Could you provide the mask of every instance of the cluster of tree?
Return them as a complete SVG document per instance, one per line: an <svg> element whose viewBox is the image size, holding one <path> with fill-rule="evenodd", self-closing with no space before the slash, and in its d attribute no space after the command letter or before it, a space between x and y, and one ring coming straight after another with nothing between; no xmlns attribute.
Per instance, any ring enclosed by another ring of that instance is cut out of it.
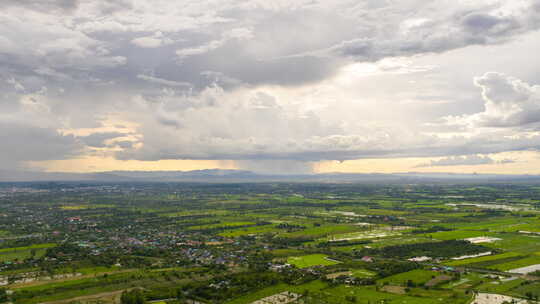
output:
<svg viewBox="0 0 540 304"><path fill-rule="evenodd" d="M7 294L7 290L4 288L0 288L0 303L4 303L8 301L9 299Z"/></svg>
<svg viewBox="0 0 540 304"><path fill-rule="evenodd" d="M268 265L269 265L273 258L273 255L267 252L259 252L248 256L248 266L251 271L264 271L268 269Z"/></svg>
<svg viewBox="0 0 540 304"><path fill-rule="evenodd" d="M270 272L248 272L250 273L232 274L218 277L206 282L199 282L193 281L181 287L177 292L177 299L182 300L191 299L205 302L209 301L213 303L216 302L222 302L238 295L247 293L254 290L277 284L282 281L281 274Z"/></svg>
<svg viewBox="0 0 540 304"><path fill-rule="evenodd" d="M378 261L366 264L366 269L371 270L378 273L380 277L387 277L396 274L410 271L416 269L420 268L419 264L413 262L403 261Z"/></svg>
<svg viewBox="0 0 540 304"><path fill-rule="evenodd" d="M300 285L317 279L317 276L305 273L299 270L291 268L281 272L263 271L252 271L240 273L229 273L215 277L207 281L192 281L183 286L176 291L176 295L177 299L184 301L189 299L206 303L221 303L240 295L249 293L274 285L281 283L286 283L292 285Z"/></svg>
<svg viewBox="0 0 540 304"><path fill-rule="evenodd" d="M242 228L246 228L256 226L268 225L272 223L268 222L258 222L254 224L238 225L230 226L226 224L228 223L223 223L223 225L218 225L222 222L221 221L217 221L217 223L211 224L216 226L209 228L202 228L198 229L192 228L192 231L195 231L203 233L212 234L210 233L215 234L222 231L231 230ZM205 225L210 225L206 223L205 223Z"/></svg>
<svg viewBox="0 0 540 304"><path fill-rule="evenodd" d="M385 247L383 249L365 248L354 253L358 256L375 255L390 258L398 258L402 259L423 256L446 258L461 256L466 255L470 255L494 250L487 247L475 244L462 240L447 240L447 241L397 245Z"/></svg>
<svg viewBox="0 0 540 304"><path fill-rule="evenodd" d="M330 241L318 243L317 247L323 248L321 247L341 247L357 245L363 245L372 243L372 241L370 240L359 240L353 241L345 240L342 240L338 241Z"/></svg>
<svg viewBox="0 0 540 304"><path fill-rule="evenodd" d="M312 237L308 236L300 236L298 237L286 237L288 238L281 237L277 237L270 239L271 243L279 248L287 248L296 246L300 246L304 243L309 242L316 240Z"/></svg>
<svg viewBox="0 0 540 304"><path fill-rule="evenodd" d="M143 293L142 290L138 289L134 289L130 291L124 291L121 295L121 296L120 300L121 304L142 304L146 303L146 301Z"/></svg>
<svg viewBox="0 0 540 304"><path fill-rule="evenodd" d="M292 232L306 229L306 227L301 225L292 224L286 223L281 223L275 226L275 227L279 229L283 229L288 231L286 232Z"/></svg>
<svg viewBox="0 0 540 304"><path fill-rule="evenodd" d="M326 277L322 277L321 280L331 285L336 286L340 284L355 285L359 286L364 285L375 285L377 279L373 278L352 278L348 275L343 275L333 279L330 279Z"/></svg>
<svg viewBox="0 0 540 304"><path fill-rule="evenodd" d="M537 294L532 293L534 292L526 292L525 295L527 299L531 300L538 301L539 297L539 295Z"/></svg>
<svg viewBox="0 0 540 304"><path fill-rule="evenodd" d="M45 254L45 257L54 258L64 261L69 261L75 259L83 259L90 254L90 249L83 247L77 245L77 244L66 242L64 242L55 247L48 248Z"/></svg>
<svg viewBox="0 0 540 304"><path fill-rule="evenodd" d="M433 233L443 231L450 231L454 230L446 227L438 226L433 226L425 229L416 229L411 231L412 234L418 234L429 233Z"/></svg>
<svg viewBox="0 0 540 304"><path fill-rule="evenodd" d="M505 210L485 209L483 209L476 213L464 216L464 218L471 219L471 218L478 219L487 219L487 218L503 216L510 214L510 212Z"/></svg>

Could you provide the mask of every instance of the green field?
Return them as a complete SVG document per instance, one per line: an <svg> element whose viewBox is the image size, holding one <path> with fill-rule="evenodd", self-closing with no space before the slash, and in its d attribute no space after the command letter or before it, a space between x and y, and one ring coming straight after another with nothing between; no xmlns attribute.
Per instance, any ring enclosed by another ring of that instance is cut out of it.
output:
<svg viewBox="0 0 540 304"><path fill-rule="evenodd" d="M324 225L324 226L308 228L300 231L292 232L285 232L280 234L280 236L287 237L310 237L319 238L341 233L353 232L354 231L359 230L359 228L351 225Z"/></svg>
<svg viewBox="0 0 540 304"><path fill-rule="evenodd" d="M0 249L0 262L12 261L17 259L22 260L27 258L32 257L32 252L35 252L35 258L40 257L45 254L47 248L51 248L56 246L56 244L50 243L46 243L42 244L38 244L29 246L20 247L6 248Z"/></svg>
<svg viewBox="0 0 540 304"><path fill-rule="evenodd" d="M445 262L444 264L450 266L462 266L472 264L485 262L498 260L510 258L517 257L521 256L521 254L514 252L510 252L506 253L486 256L485 256L474 258L459 260Z"/></svg>
<svg viewBox="0 0 540 304"><path fill-rule="evenodd" d="M217 229L222 229L226 228L229 229L237 227L250 226L256 225L256 223L254 222L240 221L238 222L225 222L216 224L202 225L192 226L188 228L191 230L198 230Z"/></svg>
<svg viewBox="0 0 540 304"><path fill-rule="evenodd" d="M229 237L236 237L246 235L257 234L261 234L273 232L276 232L277 229L272 225L262 225L260 226L248 227L236 229L229 230L225 232L219 233L220 236Z"/></svg>
<svg viewBox="0 0 540 304"><path fill-rule="evenodd" d="M507 294L513 289L520 286L525 282L528 282L525 280L516 278L506 281L486 282L477 286L477 290L484 292L493 293Z"/></svg>
<svg viewBox="0 0 540 304"><path fill-rule="evenodd" d="M442 240L448 240L463 239L477 237L487 236L491 236L494 234L492 233L483 231L467 230L457 230L453 231L444 231L428 234L435 239Z"/></svg>
<svg viewBox="0 0 540 304"><path fill-rule="evenodd" d="M489 268L502 271L509 271L513 269L520 268L533 265L540 264L540 256L533 255L528 257L521 259L505 263L499 264L489 267Z"/></svg>
<svg viewBox="0 0 540 304"><path fill-rule="evenodd" d="M368 278L373 277L377 275L376 273L368 270L362 269L355 269L351 271L353 276L359 278Z"/></svg>
<svg viewBox="0 0 540 304"><path fill-rule="evenodd" d="M0 237L6 237L11 235L9 232L9 231L4 230L0 230Z"/></svg>
<svg viewBox="0 0 540 304"><path fill-rule="evenodd" d="M314 266L326 266L338 264L340 262L332 261L334 260L329 260L327 255L321 254L313 254L309 255L294 257L290 257L286 260L289 264L294 265L299 268L306 268Z"/></svg>

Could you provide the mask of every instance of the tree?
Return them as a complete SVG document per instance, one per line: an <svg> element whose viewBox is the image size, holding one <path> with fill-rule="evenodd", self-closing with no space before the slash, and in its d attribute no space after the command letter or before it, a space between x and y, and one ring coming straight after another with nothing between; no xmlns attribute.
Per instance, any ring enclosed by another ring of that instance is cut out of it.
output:
<svg viewBox="0 0 540 304"><path fill-rule="evenodd" d="M0 288L0 303L3 303L8 301L8 297L7 292L5 288Z"/></svg>
<svg viewBox="0 0 540 304"><path fill-rule="evenodd" d="M145 298L141 289L134 289L134 290L128 291L124 291L121 296L120 301L121 299L121 304L145 304L146 302Z"/></svg>

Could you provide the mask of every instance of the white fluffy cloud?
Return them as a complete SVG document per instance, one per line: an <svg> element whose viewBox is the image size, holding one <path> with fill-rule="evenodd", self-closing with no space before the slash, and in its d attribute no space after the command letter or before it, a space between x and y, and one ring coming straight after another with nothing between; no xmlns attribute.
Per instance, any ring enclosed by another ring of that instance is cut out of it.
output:
<svg viewBox="0 0 540 304"><path fill-rule="evenodd" d="M537 149L540 145L540 135L534 132L517 132L505 129L480 132L466 131L450 135L433 133L432 128L412 122L413 117L408 117L403 121L384 121L380 116L378 120L356 121L364 115L359 113L348 118L346 112L355 108L352 104L342 109L336 107L322 111L313 109L306 100L283 99L263 90L254 90L248 87L229 92L218 86L214 86L194 95L178 95L167 89L162 95L147 99L141 96L136 97L129 103L137 106L123 119L140 122L140 142L131 149L118 153L118 157L124 159L154 160L163 159L224 159L251 160L243 163L252 168L254 160L293 160L298 161L345 160L361 158L424 157L451 155L473 155L450 159L456 161L478 161L474 154Z"/></svg>
<svg viewBox="0 0 540 304"><path fill-rule="evenodd" d="M488 72L483 75L474 79L474 84L482 90L482 98L484 102L484 111L470 115L466 115L457 117L448 117L447 119L450 124L459 124L471 127L492 127L496 128L521 127L535 127L540 121L540 86L536 85L531 85L517 78L496 72Z"/></svg>

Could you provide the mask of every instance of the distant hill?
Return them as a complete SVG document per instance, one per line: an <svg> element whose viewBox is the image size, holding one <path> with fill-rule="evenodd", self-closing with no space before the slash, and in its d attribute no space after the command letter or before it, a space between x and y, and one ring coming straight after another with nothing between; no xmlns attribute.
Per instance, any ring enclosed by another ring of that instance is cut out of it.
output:
<svg viewBox="0 0 540 304"><path fill-rule="evenodd" d="M210 169L208 170L182 171L116 171L93 173L72 173L50 172L16 171L0 171L0 182L29 181L81 181L104 182L197 182L216 183L239 182L311 182L334 183L420 183L433 182L455 183L514 182L540 183L540 175L512 175L478 174L430 173L419 173L413 172L407 173L385 174L335 173L284 175L276 175L262 174L241 170L232 170Z"/></svg>

